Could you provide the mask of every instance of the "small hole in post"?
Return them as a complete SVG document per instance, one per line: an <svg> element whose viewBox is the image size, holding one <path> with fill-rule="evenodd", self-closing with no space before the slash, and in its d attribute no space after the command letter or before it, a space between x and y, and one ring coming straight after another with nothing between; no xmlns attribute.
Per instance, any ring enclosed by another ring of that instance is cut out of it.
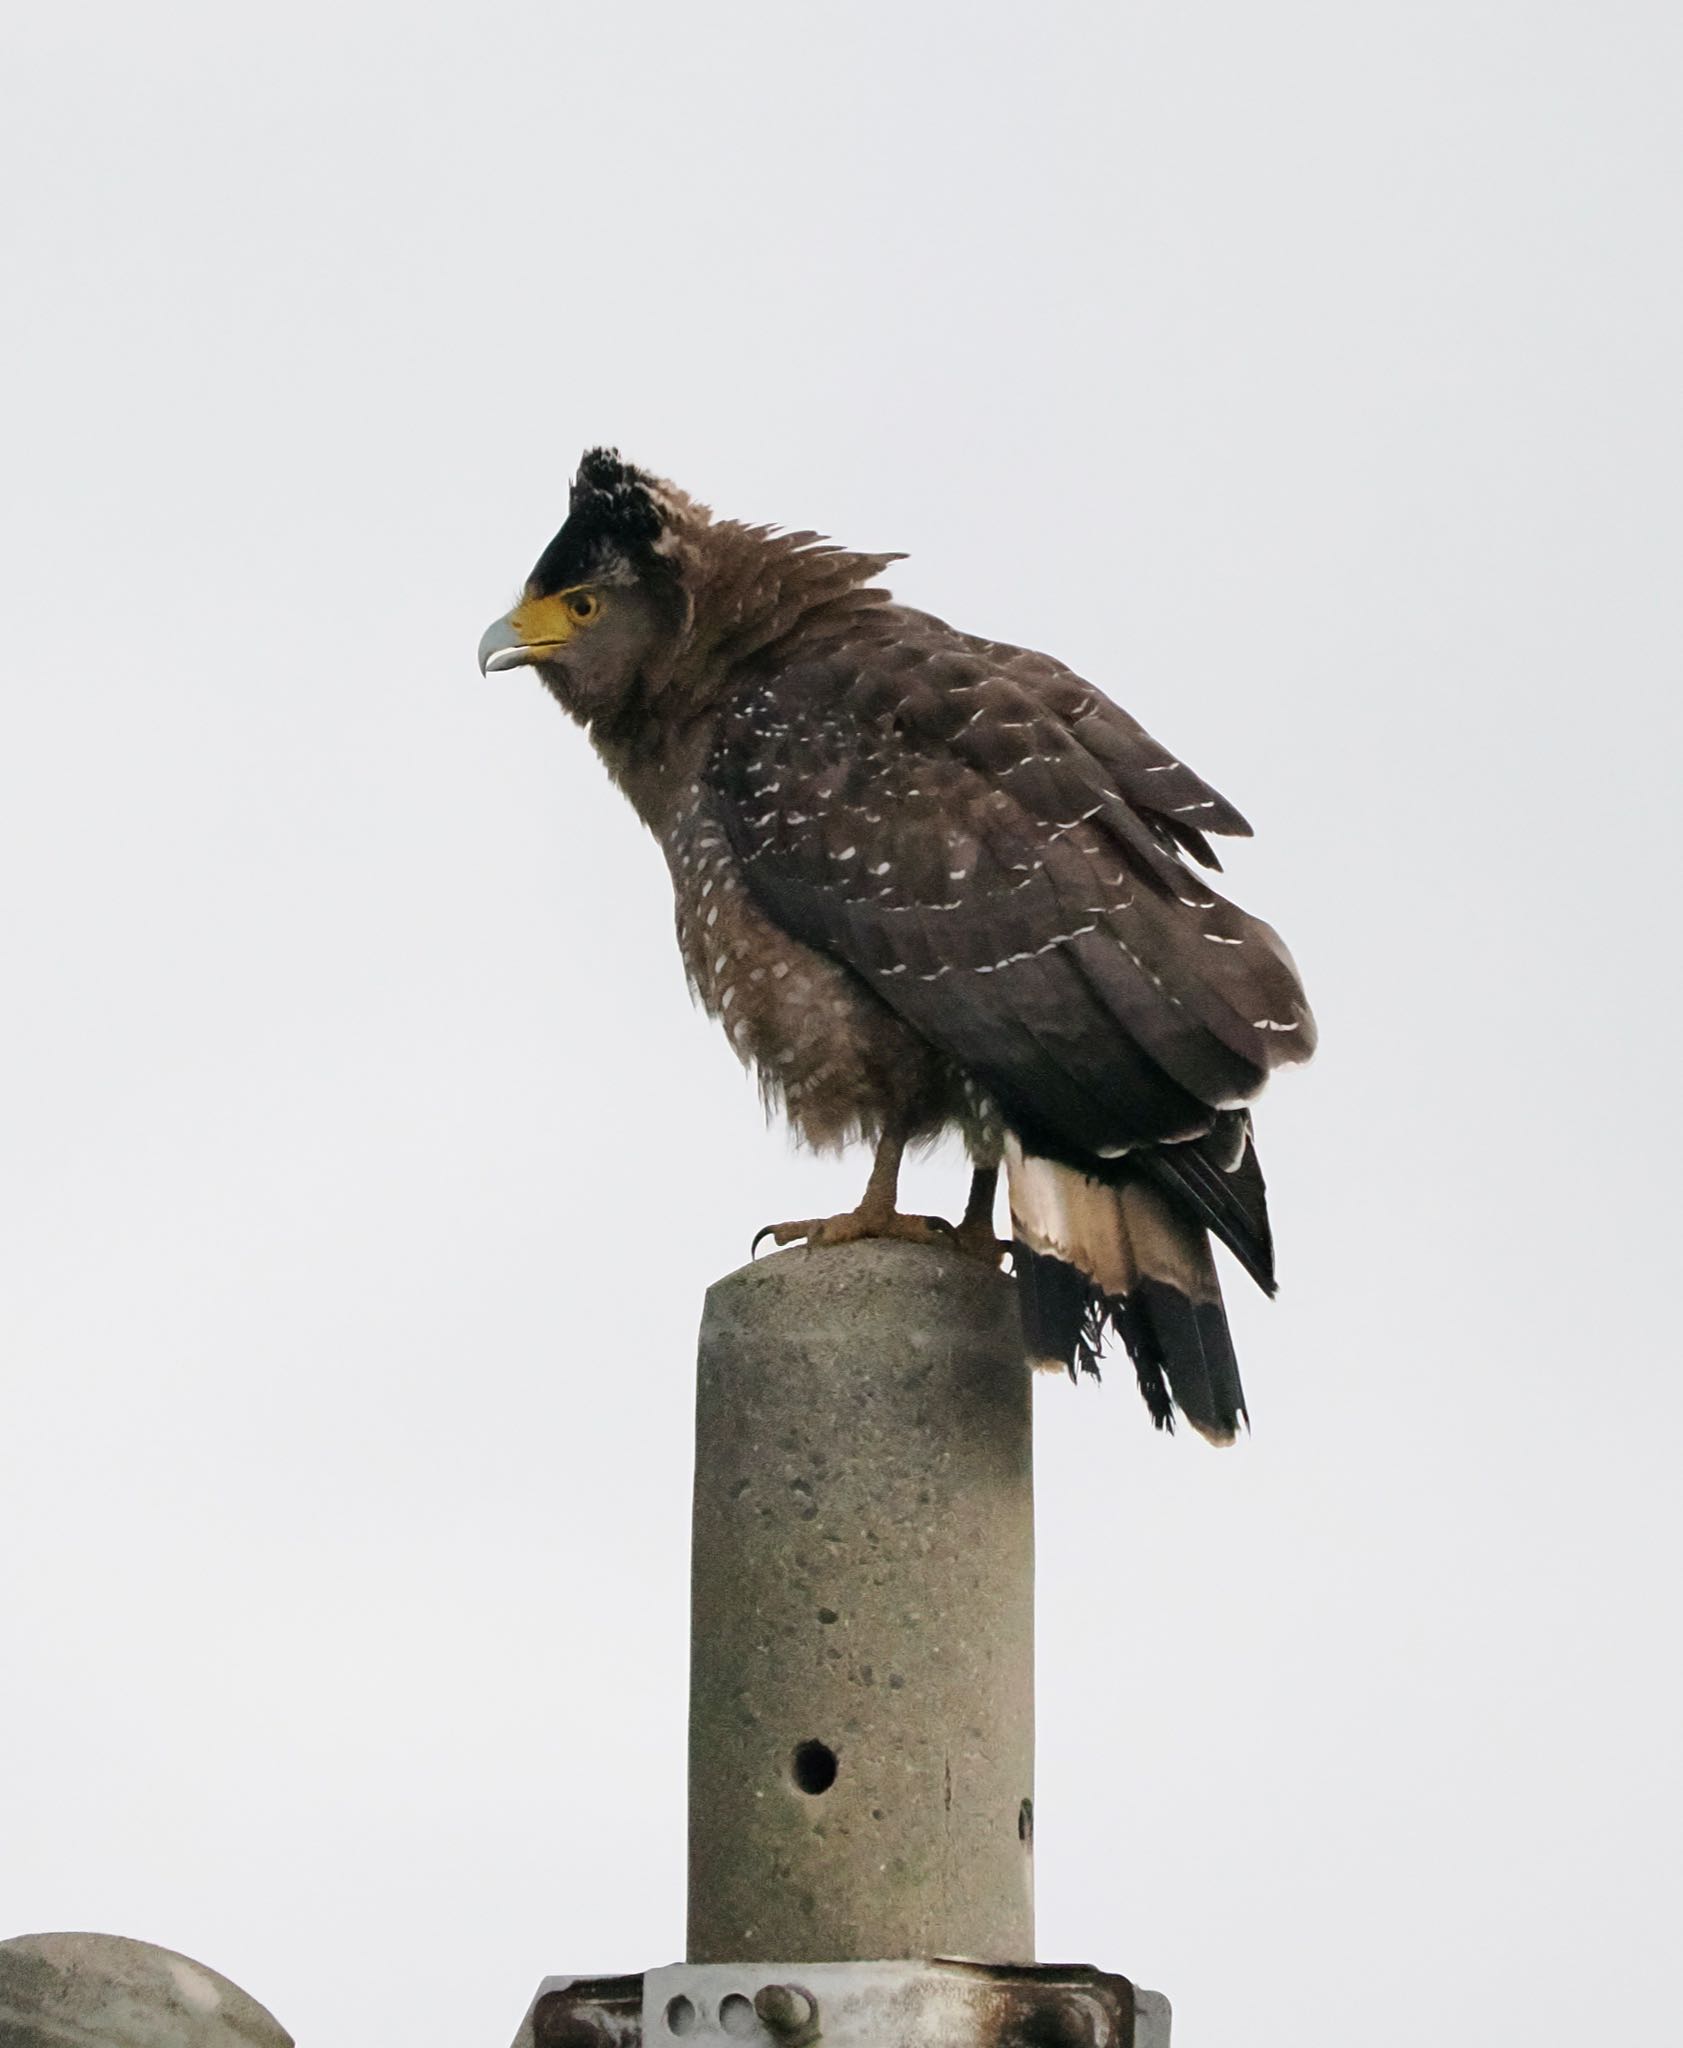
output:
<svg viewBox="0 0 1683 2048"><path fill-rule="evenodd" d="M801 1791L814 1796L827 1792L836 1780L838 1765L836 1753L825 1742L809 1740L799 1744L793 1753L792 1772L794 1782Z"/></svg>
<svg viewBox="0 0 1683 2048"><path fill-rule="evenodd" d="M696 2009L691 2000L680 1993L669 2000L665 2009L665 2019L668 2030L674 2035L681 2036L689 2034L696 2024Z"/></svg>
<svg viewBox="0 0 1683 2048"><path fill-rule="evenodd" d="M1034 1819L1032 1800L1026 1797L1020 1802L1017 1827L1019 1841L1032 1848Z"/></svg>

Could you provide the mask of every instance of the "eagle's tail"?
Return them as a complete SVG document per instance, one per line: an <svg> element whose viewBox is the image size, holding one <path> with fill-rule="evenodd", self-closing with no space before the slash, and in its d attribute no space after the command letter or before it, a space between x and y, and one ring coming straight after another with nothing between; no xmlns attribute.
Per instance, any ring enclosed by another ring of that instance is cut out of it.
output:
<svg viewBox="0 0 1683 2048"><path fill-rule="evenodd" d="M1114 1183L1090 1178L1074 1168L1025 1153L1014 1143L1007 1148L1007 1175L1022 1315L1029 1356L1038 1365L1093 1372L1107 1328L1119 1333L1135 1365L1140 1389L1158 1427L1172 1430L1176 1408L1211 1442L1230 1443L1246 1410L1207 1229L1142 1175L1120 1172Z"/></svg>

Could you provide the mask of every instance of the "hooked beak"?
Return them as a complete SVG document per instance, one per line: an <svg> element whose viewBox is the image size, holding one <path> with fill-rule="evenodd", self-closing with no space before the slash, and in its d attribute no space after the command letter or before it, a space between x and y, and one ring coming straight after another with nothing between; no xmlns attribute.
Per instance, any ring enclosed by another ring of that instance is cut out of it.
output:
<svg viewBox="0 0 1683 2048"><path fill-rule="evenodd" d="M529 591L508 613L487 629L478 647L481 674L549 661L572 639L576 624L561 595L538 596Z"/></svg>
<svg viewBox="0 0 1683 2048"><path fill-rule="evenodd" d="M548 649L530 644L522 637L510 614L496 621L486 630L479 643L478 658L480 672L484 674L533 663L541 659Z"/></svg>

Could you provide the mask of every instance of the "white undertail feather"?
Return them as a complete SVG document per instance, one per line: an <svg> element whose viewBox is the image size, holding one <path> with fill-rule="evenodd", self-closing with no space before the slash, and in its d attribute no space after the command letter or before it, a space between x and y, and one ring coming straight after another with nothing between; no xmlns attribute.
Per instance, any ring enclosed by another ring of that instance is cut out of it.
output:
<svg viewBox="0 0 1683 2048"><path fill-rule="evenodd" d="M1014 1232L1031 1250L1054 1255L1082 1270L1108 1293L1125 1293L1135 1275L1115 1190L1061 1163L1025 1154L1015 1136L1007 1133L1004 1147L1008 1197Z"/></svg>
<svg viewBox="0 0 1683 2048"><path fill-rule="evenodd" d="M1210 1241L1204 1229L1179 1212L1153 1184L1142 1181L1128 1183L1118 1194L1123 1227L1139 1275L1176 1287L1190 1302L1203 1303L1221 1299Z"/></svg>
<svg viewBox="0 0 1683 2048"><path fill-rule="evenodd" d="M1189 1305L1218 1304L1222 1297L1207 1232L1178 1211L1153 1184L1142 1180L1111 1187L1061 1163L1025 1154L1014 1136L1006 1134L1004 1156L1013 1234L1030 1251L1063 1261L1112 1302L1126 1302L1143 1279L1174 1289ZM1187 1416L1193 1427L1216 1443L1231 1441L1232 1429L1213 1430L1195 1415ZM1068 1357L1037 1355L1030 1362L1038 1369L1069 1371Z"/></svg>
<svg viewBox="0 0 1683 2048"><path fill-rule="evenodd" d="M1078 1268L1105 1294L1125 1296L1141 1276L1165 1281L1196 1302L1218 1298L1218 1283L1207 1237L1188 1223L1149 1182L1131 1182L1118 1189L1083 1174L1076 1168L1024 1153L1016 1136L1007 1133L1004 1149L1008 1197L1014 1232L1032 1251L1053 1255Z"/></svg>
<svg viewBox="0 0 1683 2048"><path fill-rule="evenodd" d="M1007 1132L1004 1149L1008 1199L1014 1236L1032 1251L1054 1256L1079 1270L1107 1295L1125 1296L1138 1274L1118 1192L1070 1167L1024 1153L1016 1137ZM1065 1372L1069 1361L1055 1357L1037 1357L1031 1361L1036 1368Z"/></svg>

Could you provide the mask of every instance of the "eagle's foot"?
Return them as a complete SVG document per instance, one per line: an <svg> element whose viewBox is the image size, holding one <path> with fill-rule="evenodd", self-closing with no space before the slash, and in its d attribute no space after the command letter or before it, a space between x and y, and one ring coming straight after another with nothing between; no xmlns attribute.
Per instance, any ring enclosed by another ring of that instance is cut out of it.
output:
<svg viewBox="0 0 1683 2048"><path fill-rule="evenodd" d="M993 1268L998 1268L1013 1252L1011 1241L998 1238L994 1233L991 1217L973 1218L967 1216L951 1233L950 1240L953 1248Z"/></svg>
<svg viewBox="0 0 1683 2048"><path fill-rule="evenodd" d="M754 1237L751 1253L768 1237L779 1247L802 1243L811 1248L843 1244L874 1238L945 1247L953 1247L958 1233L944 1218L903 1214L892 1209L879 1210L867 1204L853 1211L829 1218L787 1222L765 1226Z"/></svg>
<svg viewBox="0 0 1683 2048"><path fill-rule="evenodd" d="M998 1166L975 1167L965 1211L953 1234L954 1248L996 1270L1012 1252L1012 1244L995 1236L993 1224L998 1180Z"/></svg>

